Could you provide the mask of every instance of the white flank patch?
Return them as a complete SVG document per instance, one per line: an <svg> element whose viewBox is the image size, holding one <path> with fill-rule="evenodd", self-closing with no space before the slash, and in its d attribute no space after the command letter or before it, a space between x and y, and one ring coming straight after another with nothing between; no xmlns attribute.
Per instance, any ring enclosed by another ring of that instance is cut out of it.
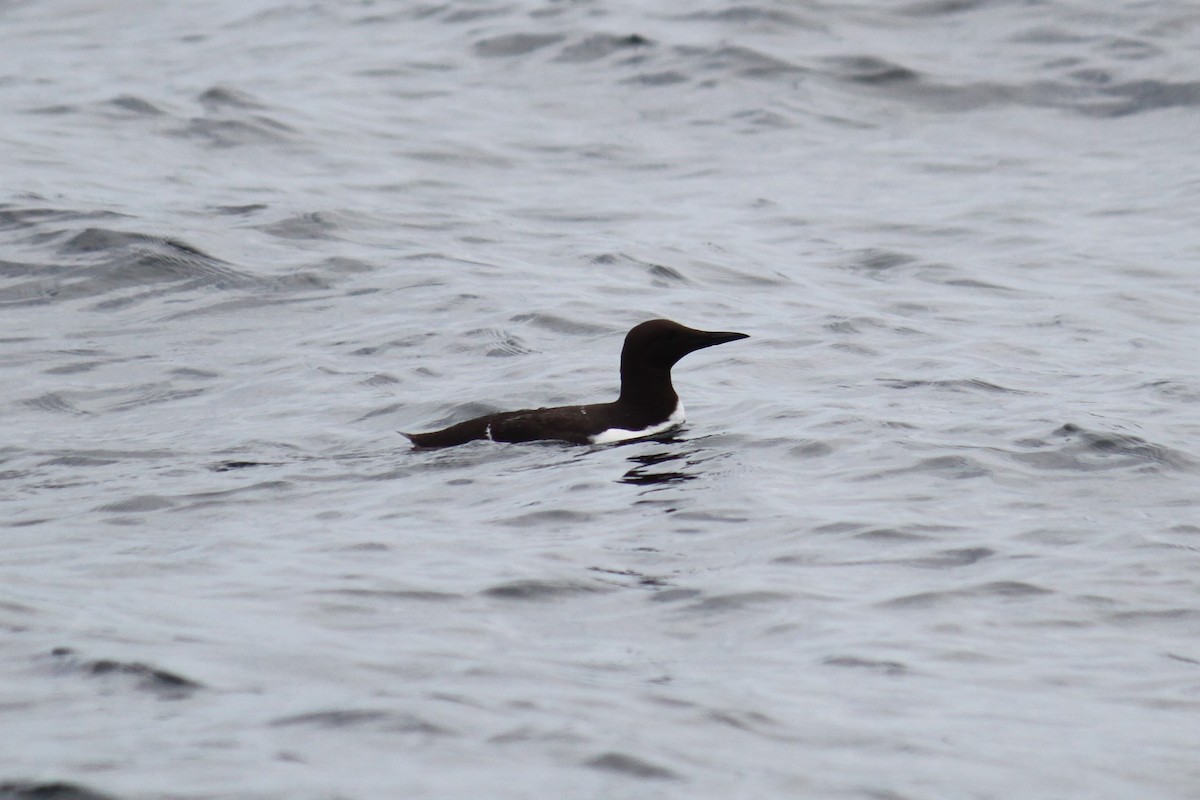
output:
<svg viewBox="0 0 1200 800"><path fill-rule="evenodd" d="M681 400L668 419L662 423L638 431L618 428L611 428L590 437L590 443L597 445L602 445L652 436L666 431L681 425L685 420L685 410Z"/></svg>

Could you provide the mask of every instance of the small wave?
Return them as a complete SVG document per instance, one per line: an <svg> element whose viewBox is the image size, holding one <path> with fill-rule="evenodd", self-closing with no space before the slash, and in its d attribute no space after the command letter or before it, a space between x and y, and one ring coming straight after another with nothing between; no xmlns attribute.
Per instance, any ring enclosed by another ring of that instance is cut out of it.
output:
<svg viewBox="0 0 1200 800"><path fill-rule="evenodd" d="M105 102L104 106L123 116L143 116L152 117L163 116L166 112L150 101L131 95L120 95Z"/></svg>
<svg viewBox="0 0 1200 800"><path fill-rule="evenodd" d="M607 587L598 584L567 581L541 580L531 579L504 583L484 590L482 594L489 597L510 600L551 600L610 591Z"/></svg>
<svg viewBox="0 0 1200 800"><path fill-rule="evenodd" d="M364 728L394 732L428 735L447 735L453 732L449 729L410 713L400 713L384 710L337 709L312 712L276 718L269 723L274 727L305 726L325 729Z"/></svg>
<svg viewBox="0 0 1200 800"><path fill-rule="evenodd" d="M74 649L67 647L58 647L50 653L58 662L58 668L98 676L118 675L135 678L137 688L151 692L164 699L177 699L188 696L193 692L204 687L201 683L175 673L140 662L122 661L109 659L83 660L78 658Z"/></svg>
<svg viewBox="0 0 1200 800"><path fill-rule="evenodd" d="M880 603L884 606L900 608L925 608L954 602L966 598L997 598L1016 601L1052 594L1052 590L1021 581L997 581L963 588L913 594L899 597Z"/></svg>
<svg viewBox="0 0 1200 800"><path fill-rule="evenodd" d="M0 784L0 800L114 800L114 797L74 783L59 781L7 781Z"/></svg>
<svg viewBox="0 0 1200 800"><path fill-rule="evenodd" d="M633 778L660 780L679 779L679 775L672 771L627 754L616 752L609 752L587 761L586 765L593 768L622 774Z"/></svg>
<svg viewBox="0 0 1200 800"><path fill-rule="evenodd" d="M956 392L972 392L981 391L991 393L1021 395L1030 394L1025 391L1006 387L980 379L973 378L969 379L938 380L879 378L879 382L895 389L924 388L931 388Z"/></svg>
<svg viewBox="0 0 1200 800"><path fill-rule="evenodd" d="M907 674L910 670L905 664L895 661L870 659L853 656L834 656L824 659L822 663L826 665L845 668L862 669L891 676L897 676Z"/></svg>
<svg viewBox="0 0 1200 800"><path fill-rule="evenodd" d="M515 33L477 41L474 48L476 54L484 58L496 58L526 55L561 41L564 37L559 34L537 34Z"/></svg>
<svg viewBox="0 0 1200 800"><path fill-rule="evenodd" d="M0 304L32 305L86 298L97 298L110 293L134 290L133 294L100 302L96 309L116 308L165 292L205 287L222 289L257 286L263 283L192 245L178 239L116 229L91 227L80 231L58 231L45 237L62 239L56 251L63 260L58 263L34 265L6 263L0 275L24 279L0 288Z"/></svg>
<svg viewBox="0 0 1200 800"><path fill-rule="evenodd" d="M1169 447L1152 443L1134 435L1090 431L1074 424L1065 424L1044 439L1024 439L1015 443L1026 452L1015 452L1012 457L1018 461L1041 469L1091 471L1119 469L1174 470L1193 470L1196 464L1190 457Z"/></svg>
<svg viewBox="0 0 1200 800"><path fill-rule="evenodd" d="M599 60L615 53L651 46L651 41L637 34L621 36L598 34L587 37L580 41L566 46L559 53L557 60L569 63L585 63Z"/></svg>
<svg viewBox="0 0 1200 800"><path fill-rule="evenodd" d="M264 115L252 115L241 119L226 119L194 118L185 125L171 132L176 136L206 140L211 146L223 148L246 145L281 143L289 140L296 130L287 125Z"/></svg>
<svg viewBox="0 0 1200 800"><path fill-rule="evenodd" d="M852 57L842 56L825 58L823 62L832 74L839 79L862 84L879 85L918 80L919 74L914 70L876 56L865 55Z"/></svg>
<svg viewBox="0 0 1200 800"><path fill-rule="evenodd" d="M757 26L769 29L790 28L819 29L823 27L811 20L777 8L768 8L752 5L735 5L720 10L695 12L676 17L674 18L683 21L698 21L723 23L744 26Z"/></svg>

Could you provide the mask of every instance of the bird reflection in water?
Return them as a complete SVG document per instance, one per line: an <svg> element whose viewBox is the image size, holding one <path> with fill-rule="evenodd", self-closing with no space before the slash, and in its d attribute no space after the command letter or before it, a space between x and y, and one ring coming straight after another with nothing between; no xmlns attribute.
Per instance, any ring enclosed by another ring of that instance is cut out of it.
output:
<svg viewBox="0 0 1200 800"><path fill-rule="evenodd" d="M692 453L686 447L687 441L668 434L650 440L666 445L678 445L674 448L631 456L627 460L635 465L625 473L618 482L635 485L646 485L675 484L693 480L698 476L685 470L692 465L687 459ZM670 465L670 469L657 469L662 465Z"/></svg>

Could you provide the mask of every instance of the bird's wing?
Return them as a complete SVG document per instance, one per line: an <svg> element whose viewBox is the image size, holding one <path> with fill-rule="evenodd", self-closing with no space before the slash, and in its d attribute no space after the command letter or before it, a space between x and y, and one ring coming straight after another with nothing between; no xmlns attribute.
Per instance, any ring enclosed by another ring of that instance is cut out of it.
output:
<svg viewBox="0 0 1200 800"><path fill-rule="evenodd" d="M490 436L494 441L515 443L542 440L558 440L581 444L589 443L589 431L593 426L587 416L586 407L572 406L510 412L496 415L491 421Z"/></svg>

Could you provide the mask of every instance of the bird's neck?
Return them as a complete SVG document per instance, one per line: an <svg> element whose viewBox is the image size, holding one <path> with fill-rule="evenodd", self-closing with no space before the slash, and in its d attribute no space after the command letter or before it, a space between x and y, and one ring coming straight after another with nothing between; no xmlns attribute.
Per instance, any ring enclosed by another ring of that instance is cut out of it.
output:
<svg viewBox="0 0 1200 800"><path fill-rule="evenodd" d="M622 363L621 372L621 391L617 402L622 405L640 410L656 418L666 419L674 412L678 403L678 397L672 384L670 368L660 368Z"/></svg>

